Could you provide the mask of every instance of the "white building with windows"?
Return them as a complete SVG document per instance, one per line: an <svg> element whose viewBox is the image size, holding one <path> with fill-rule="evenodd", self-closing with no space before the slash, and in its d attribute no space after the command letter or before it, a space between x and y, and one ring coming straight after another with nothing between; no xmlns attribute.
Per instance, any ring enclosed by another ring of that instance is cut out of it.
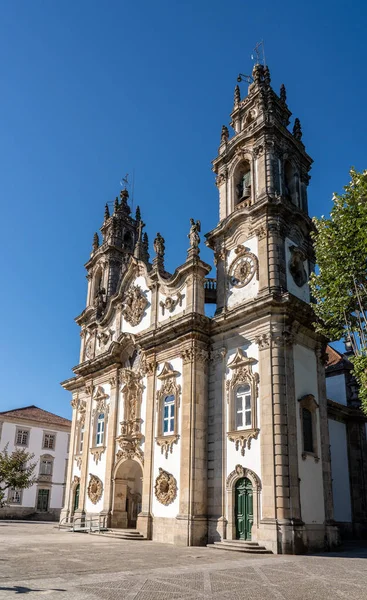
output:
<svg viewBox="0 0 367 600"><path fill-rule="evenodd" d="M33 486L25 490L9 489L6 506L0 509L0 518L31 518L43 520L57 520L64 502L65 488L71 425L71 421L32 405L27 407L12 410L0 413L0 452L6 448L10 454L17 448L21 448L34 455L33 461L37 462L35 473L36 481Z"/></svg>

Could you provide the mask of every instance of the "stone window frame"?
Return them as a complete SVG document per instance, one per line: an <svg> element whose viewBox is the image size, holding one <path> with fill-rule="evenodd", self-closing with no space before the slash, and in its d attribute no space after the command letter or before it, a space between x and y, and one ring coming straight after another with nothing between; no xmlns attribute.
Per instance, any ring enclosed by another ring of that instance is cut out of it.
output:
<svg viewBox="0 0 367 600"><path fill-rule="evenodd" d="M313 394L307 394L302 397L298 400L299 404L300 418L300 430L302 453L301 455L303 460L305 460L309 457L314 457L315 462L319 462L320 458L318 452L317 425L318 420L317 417L317 413L319 406ZM311 414L312 420L312 434L313 450L312 452L304 450L304 442L303 419L303 409L308 409Z"/></svg>
<svg viewBox="0 0 367 600"><path fill-rule="evenodd" d="M232 361L226 366L233 371L232 377L226 381L227 400L228 408L228 425L227 436L229 440L234 442L237 452L241 447L241 455L244 456L246 447L250 449L252 439L257 439L259 433L257 413L258 388L259 380L259 376L257 372L253 372L252 367L258 360L246 356L242 349L238 348ZM251 400L251 410L252 420L251 427L244 427L241 429L236 429L236 392L239 387L247 384L250 386Z"/></svg>
<svg viewBox="0 0 367 600"><path fill-rule="evenodd" d="M15 438L14 442L15 446L21 446L19 447L25 448L29 447L30 438L30 434L31 428L28 427L16 426ZM27 440L26 444L19 443L17 440L18 438L18 432L22 432L27 432Z"/></svg>
<svg viewBox="0 0 367 600"><path fill-rule="evenodd" d="M39 471L38 480L41 481L51 481L52 479L53 474L54 470L54 463L55 457L49 454L44 454L40 456L39 461ZM51 473L42 473L42 462L46 460L51 462Z"/></svg>
<svg viewBox="0 0 367 600"><path fill-rule="evenodd" d="M259 476L253 471L238 464L232 472L228 476L226 480L227 512L227 534L226 539L231 540L236 540L236 526L235 503L235 487L238 480L244 477L248 478L251 482L253 487L253 522L251 536L251 541L256 541L257 535L256 530L258 529L261 517L260 506L260 498L262 486Z"/></svg>
<svg viewBox="0 0 367 600"><path fill-rule="evenodd" d="M161 448L162 455L164 453L166 458L168 457L168 453L173 451L173 444L177 444L179 437L179 414L181 390L181 386L177 384L177 378L180 374L179 372L174 370L170 363L164 362L161 372L156 376L161 382L160 388L156 393L157 432L156 442ZM167 396L174 396L174 429L173 433L164 433L163 428L164 405L164 401Z"/></svg>
<svg viewBox="0 0 367 600"><path fill-rule="evenodd" d="M56 446L57 432L49 430L44 430L43 433L42 449L50 450L55 451ZM45 445L46 437L47 436L53 436L54 439L53 446L51 447L47 445Z"/></svg>
<svg viewBox="0 0 367 600"><path fill-rule="evenodd" d="M8 497L7 502L12 505L18 506L22 505L23 497L23 490L21 489L13 488L9 488L8 493ZM18 494L19 496L19 502L15 502L12 498L14 493Z"/></svg>
<svg viewBox="0 0 367 600"><path fill-rule="evenodd" d="M93 399L95 406L92 412L92 428L91 426L92 434L92 445L90 448L90 452L93 456L95 462L98 463L106 449L107 432L109 408L107 401L109 397L105 392L102 386L98 386ZM102 412L104 415L104 428L103 443L98 445L96 442L97 435L98 417ZM86 440L84 438L83 444L84 446Z"/></svg>

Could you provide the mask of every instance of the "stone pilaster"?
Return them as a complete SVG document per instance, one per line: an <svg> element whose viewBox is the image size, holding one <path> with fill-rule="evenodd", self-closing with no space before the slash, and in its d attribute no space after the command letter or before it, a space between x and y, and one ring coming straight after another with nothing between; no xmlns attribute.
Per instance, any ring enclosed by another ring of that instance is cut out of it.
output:
<svg viewBox="0 0 367 600"><path fill-rule="evenodd" d="M115 451L116 443L118 410L119 388L119 371L117 367L111 375L109 380L110 388L110 394L109 415L107 431L105 478L104 484L103 507L103 513L106 519L106 523L109 524L112 507L113 497L113 484L112 479L115 460Z"/></svg>
<svg viewBox="0 0 367 600"><path fill-rule="evenodd" d="M148 539L152 539L152 506L153 484L152 480L154 465L154 450L155 438L154 434L155 422L154 418L155 414L156 374L157 365L155 356L151 355L145 359L145 366L147 381L147 408L145 418L145 430L144 461L142 491L142 509L137 518L137 529Z"/></svg>
<svg viewBox="0 0 367 600"><path fill-rule="evenodd" d="M73 508L72 504L73 500L71 492L71 487L74 464L74 457L76 437L77 419L77 413L79 401L77 393L75 394L71 402L72 409L72 423L71 428L69 450L65 492L64 497L64 506L60 514L60 521L64 519L68 520Z"/></svg>
<svg viewBox="0 0 367 600"><path fill-rule="evenodd" d="M75 518L85 516L86 497L86 493L88 485L88 476L89 456L91 444L91 428L92 400L94 387L92 382L88 382L85 387L86 403L84 438L81 469L80 480L79 507L77 511L75 511Z"/></svg>
<svg viewBox="0 0 367 600"><path fill-rule="evenodd" d="M202 545L207 544L207 402L207 371L208 353L206 349L192 342L190 346L183 350L181 354L183 362L182 375L183 385L181 403L181 421L182 425L181 450L179 513L176 518L174 544L187 546Z"/></svg>
<svg viewBox="0 0 367 600"><path fill-rule="evenodd" d="M226 442L227 438L225 378L226 362L226 348L222 347L211 351L210 362L210 371L208 397L208 512L208 541L212 543L226 538L226 527L227 521L226 516Z"/></svg>

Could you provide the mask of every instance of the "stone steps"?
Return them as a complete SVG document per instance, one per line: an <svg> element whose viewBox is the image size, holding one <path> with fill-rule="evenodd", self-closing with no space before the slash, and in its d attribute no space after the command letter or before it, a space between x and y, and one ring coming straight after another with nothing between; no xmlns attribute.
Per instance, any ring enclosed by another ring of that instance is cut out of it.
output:
<svg viewBox="0 0 367 600"><path fill-rule="evenodd" d="M94 534L101 535L101 536L113 539L136 540L147 540L139 531L130 529L108 529L100 532L91 532Z"/></svg>
<svg viewBox="0 0 367 600"><path fill-rule="evenodd" d="M214 542L214 544L208 544L207 547L213 549L231 551L247 553L258 554L271 554L272 552L264 547L266 546L261 546L256 542L247 541L243 540L223 540L220 542Z"/></svg>

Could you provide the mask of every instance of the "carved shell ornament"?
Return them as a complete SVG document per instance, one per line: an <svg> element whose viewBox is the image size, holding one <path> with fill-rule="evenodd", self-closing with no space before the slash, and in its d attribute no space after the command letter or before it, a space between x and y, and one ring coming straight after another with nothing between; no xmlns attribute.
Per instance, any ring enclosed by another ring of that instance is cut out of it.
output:
<svg viewBox="0 0 367 600"><path fill-rule="evenodd" d="M145 310L148 305L148 301L142 289L137 285L132 285L125 296L124 307L122 312L124 316L125 320L133 326L138 325L141 321L143 317Z"/></svg>
<svg viewBox="0 0 367 600"><path fill-rule="evenodd" d="M88 486L87 493L89 498L93 504L97 504L100 499L101 499L103 491L103 484L101 480L96 476L92 474L90 474L90 480Z"/></svg>
<svg viewBox="0 0 367 600"><path fill-rule="evenodd" d="M235 251L238 256L234 259L229 268L229 276L231 285L237 288L241 288L245 286L253 279L254 275L258 273L258 260L256 256L242 246L238 246Z"/></svg>
<svg viewBox="0 0 367 600"><path fill-rule="evenodd" d="M177 482L173 475L167 472L161 468L159 468L159 475L156 479L155 486L155 495L157 499L160 503L164 505L168 505L174 501L177 495Z"/></svg>

